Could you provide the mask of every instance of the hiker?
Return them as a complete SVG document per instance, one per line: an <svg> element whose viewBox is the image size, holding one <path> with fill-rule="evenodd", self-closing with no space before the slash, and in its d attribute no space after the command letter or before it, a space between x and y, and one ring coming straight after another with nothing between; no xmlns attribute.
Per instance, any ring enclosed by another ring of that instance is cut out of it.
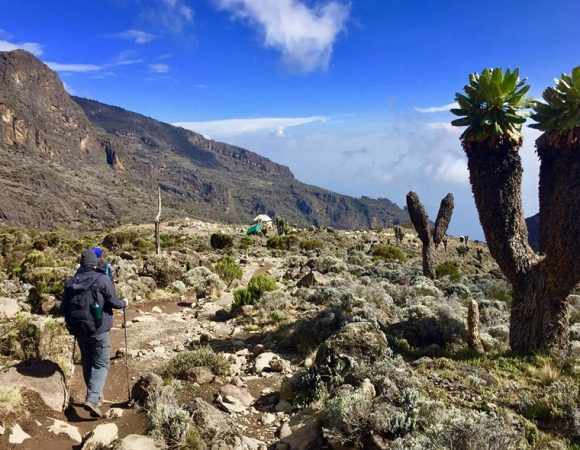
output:
<svg viewBox="0 0 580 450"><path fill-rule="evenodd" d="M74 276L69 278L65 284L64 296L61 306L61 312L64 316L68 330L77 340L80 347L84 381L87 387L87 394L84 408L90 412L92 417L102 417L99 407L102 405L104 387L109 366L111 340L110 335L113 319L113 308L122 309L126 307L126 302L117 298L114 285L111 278L97 271L98 258L91 248L83 252L80 259L80 267Z"/></svg>

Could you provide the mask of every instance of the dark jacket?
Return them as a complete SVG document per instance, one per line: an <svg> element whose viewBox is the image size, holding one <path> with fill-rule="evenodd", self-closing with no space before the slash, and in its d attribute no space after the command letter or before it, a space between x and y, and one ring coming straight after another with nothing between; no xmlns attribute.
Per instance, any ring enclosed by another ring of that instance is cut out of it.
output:
<svg viewBox="0 0 580 450"><path fill-rule="evenodd" d="M73 277L73 286L75 289L90 288L96 296L98 302L103 308L102 322L93 335L97 335L109 331L113 323L113 308L117 309L121 309L125 307L125 302L118 299L116 293L114 285L109 277L91 268L80 268ZM65 288L65 294L60 309L62 315L65 315L66 310L69 299L67 295L67 291Z"/></svg>

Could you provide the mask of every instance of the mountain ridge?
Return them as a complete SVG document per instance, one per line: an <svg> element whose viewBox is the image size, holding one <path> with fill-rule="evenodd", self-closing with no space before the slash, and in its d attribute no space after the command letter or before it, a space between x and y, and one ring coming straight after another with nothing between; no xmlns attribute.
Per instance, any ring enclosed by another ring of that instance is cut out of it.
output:
<svg viewBox="0 0 580 450"><path fill-rule="evenodd" d="M63 225L90 228L105 228L123 223L150 221L155 214L157 185L162 187L164 218L193 215L202 219L241 223L247 222L258 213L285 215L290 222L301 226L312 225L362 229L386 226L393 222L408 220L406 212L387 199L354 198L297 181L289 168L243 148L207 139L200 134L146 117L140 114L92 100L69 96L57 75L31 54L21 50L0 53L0 155L6 163L0 170L0 226L22 225L43 228L56 228Z"/></svg>

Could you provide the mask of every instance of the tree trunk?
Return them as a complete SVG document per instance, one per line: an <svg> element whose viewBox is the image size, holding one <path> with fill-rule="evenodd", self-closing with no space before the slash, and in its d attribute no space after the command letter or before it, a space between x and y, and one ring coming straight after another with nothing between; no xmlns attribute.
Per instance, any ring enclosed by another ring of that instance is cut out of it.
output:
<svg viewBox="0 0 580 450"><path fill-rule="evenodd" d="M423 267L423 275L431 279L435 279L434 264L433 262L432 247L431 243L426 245L424 243L422 247Z"/></svg>
<svg viewBox="0 0 580 450"><path fill-rule="evenodd" d="M161 254L160 231L161 206L161 194L160 187L158 187L158 211L154 221L155 225L155 234L156 250L156 254L159 255Z"/></svg>
<svg viewBox="0 0 580 450"><path fill-rule="evenodd" d="M545 351L561 355L565 355L569 347L568 304L567 299L569 292L562 284L558 273L548 272L549 267L543 261L529 273L513 284L513 288L510 324L510 346L516 353L533 353Z"/></svg>

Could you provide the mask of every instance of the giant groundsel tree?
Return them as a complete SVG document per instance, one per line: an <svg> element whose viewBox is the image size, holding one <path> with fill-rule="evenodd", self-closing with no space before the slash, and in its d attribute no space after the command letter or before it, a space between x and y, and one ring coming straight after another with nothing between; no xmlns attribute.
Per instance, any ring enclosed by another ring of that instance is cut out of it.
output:
<svg viewBox="0 0 580 450"><path fill-rule="evenodd" d="M467 156L471 185L480 219L490 252L513 287L510 326L510 344L513 350L520 353L547 351L565 353L569 344L568 311L568 297L580 280L580 69L576 66L571 75L564 75L542 94L545 103L538 102L532 103L524 98L530 86L519 79L518 71L487 70L470 75L469 84L464 87L465 95L457 93L455 97L460 107L451 111L460 117L451 124L468 127L460 137ZM536 254L528 244L520 193L522 172L519 150L522 144L521 127L527 118L521 110L533 104L536 112L531 116L538 122L532 126L545 132L535 141L540 162L539 196L540 200L540 253Z"/></svg>

